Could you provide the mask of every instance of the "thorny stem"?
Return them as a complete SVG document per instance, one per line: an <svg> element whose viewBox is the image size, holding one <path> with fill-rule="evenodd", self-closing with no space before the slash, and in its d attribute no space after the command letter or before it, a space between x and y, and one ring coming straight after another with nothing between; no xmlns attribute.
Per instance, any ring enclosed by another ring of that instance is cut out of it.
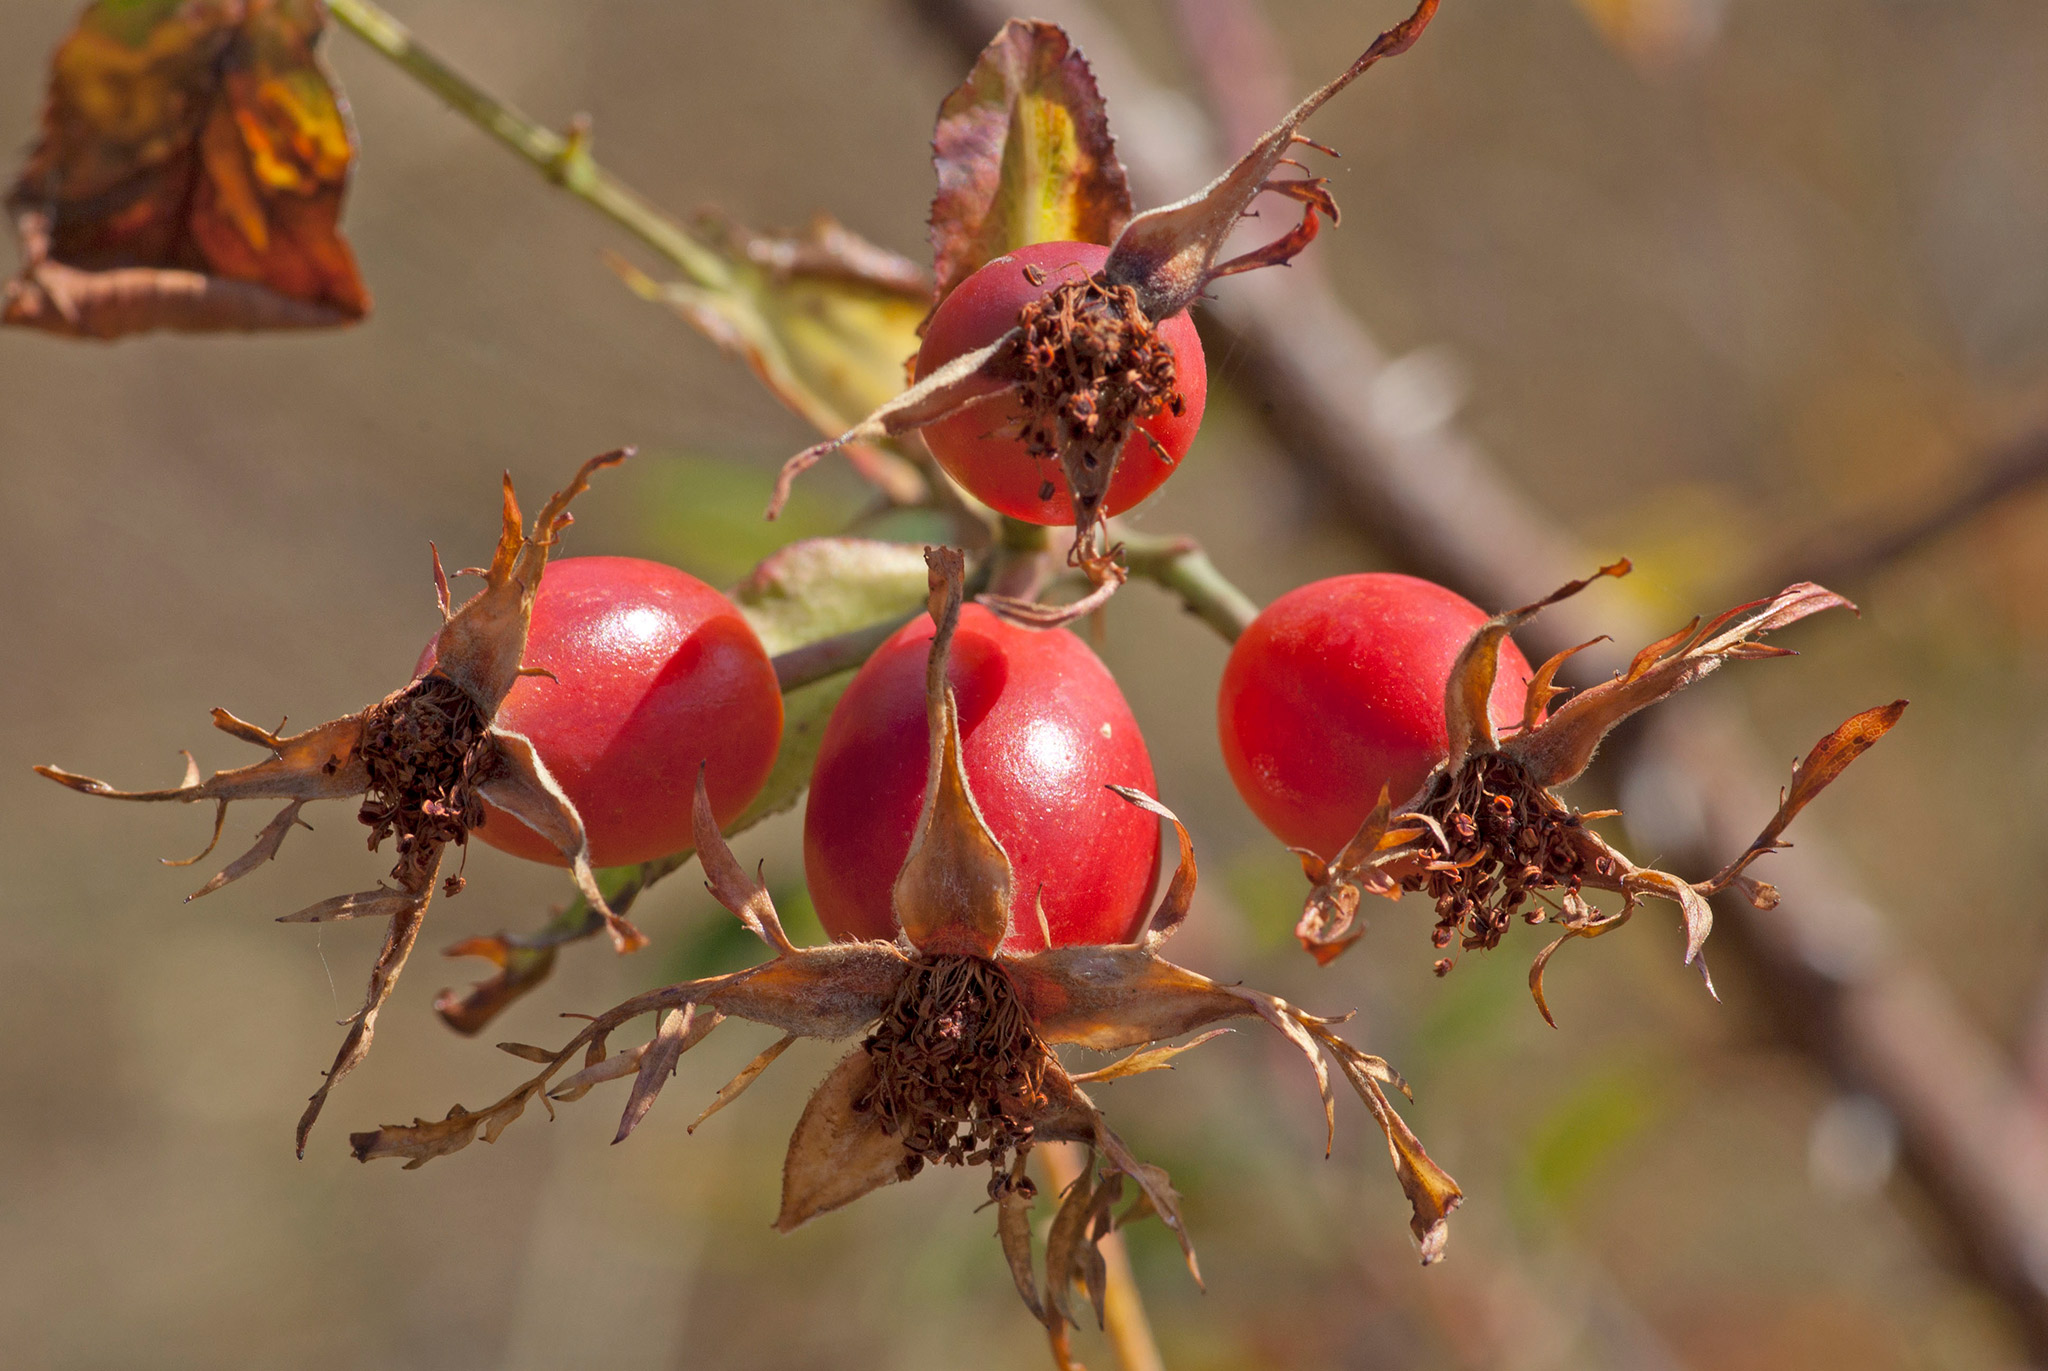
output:
<svg viewBox="0 0 2048 1371"><path fill-rule="evenodd" d="M371 0L329 0L328 9L336 21L510 150L528 161L548 180L593 207L668 259L699 285L712 290L730 286L728 272L716 254L598 164L590 154L588 126L576 126L566 135L550 130L471 82L421 45L401 23Z"/></svg>
<svg viewBox="0 0 2048 1371"><path fill-rule="evenodd" d="M1110 1232L1097 1244L1105 1265L1104 1314L1105 1333L1123 1371L1164 1371L1164 1364L1139 1291L1121 1232ZM1057 1197L1080 1176L1084 1154L1080 1144L1050 1142L1035 1149L1042 1157L1049 1182L1048 1193Z"/></svg>

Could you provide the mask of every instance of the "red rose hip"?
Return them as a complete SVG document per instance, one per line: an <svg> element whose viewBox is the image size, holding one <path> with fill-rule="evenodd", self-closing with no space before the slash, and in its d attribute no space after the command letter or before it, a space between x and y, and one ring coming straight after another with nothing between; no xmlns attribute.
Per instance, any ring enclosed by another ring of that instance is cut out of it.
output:
<svg viewBox="0 0 2048 1371"><path fill-rule="evenodd" d="M1127 941L1146 914L1156 875L1160 841L1158 820L1105 789L1112 783L1154 792L1149 756L1122 693L1095 654L1071 632L1023 630L970 603L963 609L948 663L948 678L958 701L966 776L986 822L1011 863L1014 875L1009 952L1027 952L1047 946L1035 909L1041 901L1053 946ZM923 616L894 635L863 665L829 719L814 771L805 814L805 871L820 921L835 939L892 939L897 935L890 892L909 849L926 788L928 752L925 676L933 623Z"/></svg>
<svg viewBox="0 0 2048 1371"><path fill-rule="evenodd" d="M946 471L977 498L1003 514L1040 525L1069 525L1076 522L1067 482L1056 460L1031 457L1017 433L1019 413L1011 398L996 395L921 429L925 441ZM1017 325L1021 309L1066 282L1090 275L1102 266L1109 249L1089 242L1044 242L1028 246L983 265L946 296L929 320L915 367L919 379L956 357L986 346ZM1183 404L1179 415L1169 410L1142 421L1121 452L1101 513L1115 516L1151 494L1173 473L1199 428L1206 398L1206 372L1200 338L1185 310L1155 325L1173 353L1175 382ZM1041 493L1048 481L1053 488L1050 497Z"/></svg>
<svg viewBox="0 0 2048 1371"><path fill-rule="evenodd" d="M1265 826L1284 842L1329 858L1351 838L1376 803L1383 783L1397 805L1411 797L1448 750L1444 693L1451 668L1464 645L1490 616L1455 593L1425 580L1393 573L1363 573L1327 579L1293 590L1265 609L1236 642L1224 672L1217 708L1223 755L1240 793ZM1497 729L1519 724L1531 669L1519 648L1507 640L1489 705Z"/></svg>
<svg viewBox="0 0 2048 1371"><path fill-rule="evenodd" d="M554 673L523 678L513 687L496 719L501 728L527 736L582 818L596 866L627 865L690 847L692 797L699 765L708 761L707 787L721 824L738 815L765 783L781 740L782 701L771 661L752 628L723 594L677 568L635 558L598 556L551 562L535 599L524 664ZM532 860L561 864L557 851L509 814L493 809L475 834L494 847ZM419 669L432 665L431 644Z"/></svg>

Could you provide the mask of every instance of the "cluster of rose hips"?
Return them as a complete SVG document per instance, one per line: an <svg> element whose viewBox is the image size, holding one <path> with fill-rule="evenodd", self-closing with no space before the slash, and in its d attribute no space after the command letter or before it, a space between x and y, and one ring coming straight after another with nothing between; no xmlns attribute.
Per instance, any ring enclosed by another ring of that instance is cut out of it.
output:
<svg viewBox="0 0 2048 1371"><path fill-rule="evenodd" d="M979 252L995 213L935 226L942 279L906 389L850 432L791 461L789 477L839 444L915 434L970 501L1024 524L1075 526L1071 562L1094 589L1065 607L994 593L967 604L967 557L930 548L928 609L868 650L825 721L807 776L803 868L829 946L793 945L764 889L733 859L721 832L761 796L785 751L785 692L802 674L772 655L735 601L678 569L622 556L551 560L577 494L621 453L591 460L526 526L507 480L503 532L480 591L458 607L434 558L442 623L407 684L359 713L286 738L216 711L217 727L269 751L266 760L164 790L129 792L53 767L43 773L79 791L125 800L215 803L215 841L231 801L270 798L285 807L201 895L273 859L307 802L358 797L371 848L394 840L393 884L320 902L293 919L386 918L388 931L363 1005L298 1130L301 1149L331 1087L358 1064L434 894L462 889L441 863L473 834L512 855L569 866L595 921L624 953L647 941L608 901L595 869L669 864L693 848L714 893L774 954L749 970L646 992L597 1017L563 1049L503 1045L545 1069L491 1107L352 1135L355 1155L423 1161L496 1136L533 1100L574 1100L604 1080L634 1078L619 1136L638 1126L683 1052L728 1017L771 1024L786 1035L713 1100L722 1108L799 1036L860 1040L814 1095L789 1149L781 1227L788 1228L934 1163L988 1165L999 1230L1023 1299L1046 1323L1063 1365L1075 1287L1100 1297L1100 1240L1130 1218L1157 1215L1193 1254L1165 1173L1136 1160L1080 1087L1156 1068L1191 1044L1160 1045L1230 1017L1260 1018L1290 1039L1313 1066L1333 1128L1332 1064L1384 1131L1425 1261L1436 1258L1459 1191L1388 1104L1393 1069L1337 1036L1335 1020L1168 963L1159 953L1191 909L1196 865L1188 833L1160 802L1139 725L1110 673L1065 623L1100 604L1128 574L1107 525L1178 470L1200 426L1208 378L1189 308L1218 279L1296 255L1336 209L1320 178L1276 176L1309 114L1373 63L1412 44L1436 8L1428 1L1285 119L1225 176L1191 199L1135 216L1101 128L1096 181L1054 189L1101 212L1114 241L1039 241ZM1770 889L1744 874L1812 795L1897 720L1899 705L1858 716L1814 750L1758 842L1711 880L1693 883L1630 863L1556 796L1617 721L1731 660L1778 654L1760 636L1845 600L1801 585L1646 647L1624 672L1553 707L1563 653L1532 671L1508 631L1584 583L1493 618L1449 590L1405 575L1365 574L1326 579L1284 595L1238 634L1218 695L1219 744L1239 791L1263 824L1301 854L1311 887L1298 934L1321 962L1357 939L1359 897L1424 892L1437 904L1436 946L1493 947L1516 916L1562 930L1535 970L1564 942L1615 928L1648 895L1680 905L1695 958L1722 888L1767 905ZM1100 114L1087 68L1051 25L1011 24L991 47L986 68L1059 73L1084 120ZM1092 1150L1050 1229L1042 1295L1031 1269L1029 1149L1064 1139ZM1262 248L1219 263L1222 245L1261 191L1295 200L1302 221ZM998 140L950 170L958 183L998 182L1013 169ZM1076 1074L1052 1049L1135 1050L1110 1066ZM614 1055L609 1034L652 1013L653 1039ZM1179 856L1157 905L1162 818L1174 826ZM444 1014L473 1032L504 1000ZM1593 906L1589 889L1620 896L1614 913ZM1137 1202L1112 1212L1129 1180Z"/></svg>

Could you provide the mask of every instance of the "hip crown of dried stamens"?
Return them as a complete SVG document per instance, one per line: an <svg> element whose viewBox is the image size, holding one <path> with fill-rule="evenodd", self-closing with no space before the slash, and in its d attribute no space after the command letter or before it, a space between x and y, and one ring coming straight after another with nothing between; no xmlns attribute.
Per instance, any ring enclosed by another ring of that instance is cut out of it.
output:
<svg viewBox="0 0 2048 1371"><path fill-rule="evenodd" d="M1533 962L1529 983L1540 1012L1551 1021L1541 982L1549 959L1570 939L1597 937L1627 922L1642 899L1653 896L1679 904L1686 931L1685 963L1697 965L1712 992L1702 950L1713 924L1709 897L1731 887L1764 909L1776 904L1776 891L1744 874L1748 865L1779 846L1793 816L1902 717L1905 700L1860 712L1815 745L1798 769L1772 820L1744 852L1708 880L1695 882L1635 864L1584 822L1614 814L1577 812L1553 793L1583 773L1604 737L1623 720L1715 671L1726 661L1791 655L1789 650L1759 642L1764 635L1827 609L1854 605L1817 584L1800 583L1702 622L1698 619L1638 652L1625 670L1550 707L1562 690L1553 684L1561 665L1592 642L1559 652L1537 669L1528 685L1520 728L1502 738L1489 711L1502 648L1510 631L1601 578L1625 576L1632 567L1623 559L1534 603L1490 618L1464 645L1444 685L1448 754L1407 803L1396 808L1385 795L1354 837L1329 861L1311 852L1301 854L1312 888L1296 931L1305 948L1321 962L1332 960L1360 935L1356 913L1362 894L1426 893L1436 904L1435 946L1496 947L1518 912L1529 923L1551 922L1563 931ZM1620 894L1621 909L1603 913L1584 898L1587 888ZM1452 967L1446 958L1435 965L1440 976Z"/></svg>

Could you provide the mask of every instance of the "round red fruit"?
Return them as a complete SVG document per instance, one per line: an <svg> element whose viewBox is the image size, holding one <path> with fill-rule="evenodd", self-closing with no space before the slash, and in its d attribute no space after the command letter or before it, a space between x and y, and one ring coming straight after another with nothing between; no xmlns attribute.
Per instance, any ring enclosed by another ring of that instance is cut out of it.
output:
<svg viewBox="0 0 2048 1371"><path fill-rule="evenodd" d="M996 395L920 430L927 444L947 472L976 497L1003 514L1039 525L1071 525L1076 521L1066 480L1056 461L1031 457L1016 433L1020 416L1012 399ZM1028 246L983 265L947 295L929 320L915 366L920 379L948 361L993 342L1018 324L1020 310L1063 284L1099 271L1109 251L1101 245L1077 242L1045 242ZM1185 310L1155 325L1172 351L1181 412L1165 411L1142 422L1122 450L1101 513L1120 514L1152 493L1174 472L1198 432L1206 398L1206 369L1198 332Z"/></svg>
<svg viewBox="0 0 2048 1371"><path fill-rule="evenodd" d="M1285 843L1332 857L1361 825L1386 785L1395 805L1411 797L1448 751L1444 696L1450 671L1465 643L1490 616L1449 589L1414 577L1387 572L1333 577L1293 590L1266 608L1236 642L1223 674L1217 713L1222 750L1238 790L1259 819ZM1531 670L1520 649L1504 641L1490 711L1497 729L1519 724Z"/></svg>
<svg viewBox="0 0 2048 1371"><path fill-rule="evenodd" d="M983 816L1013 866L1010 952L1029 952L1048 946L1036 912L1041 904L1053 945L1116 943L1130 939L1146 914L1158 868L1159 821L1105 789L1112 782L1153 793L1154 777L1147 750L1122 693L1095 654L1071 632L1022 630L972 603L963 609L947 668L958 703L966 774ZM893 939L897 934L890 893L909 848L925 794L928 760L925 674L933 623L923 616L894 635L862 666L828 721L812 779L805 816L805 871L820 921L836 939Z"/></svg>
<svg viewBox="0 0 2048 1371"><path fill-rule="evenodd" d="M691 846L691 806L699 765L708 762L706 786L720 823L736 817L765 784L781 739L782 701L772 663L752 628L723 594L677 568L636 558L598 556L556 560L548 565L534 604L524 664L553 673L519 679L496 716L497 727L526 736L583 818L595 866L636 864ZM561 865L556 849L510 815L492 808L476 836L519 857ZM432 666L431 643L419 669Z"/></svg>

